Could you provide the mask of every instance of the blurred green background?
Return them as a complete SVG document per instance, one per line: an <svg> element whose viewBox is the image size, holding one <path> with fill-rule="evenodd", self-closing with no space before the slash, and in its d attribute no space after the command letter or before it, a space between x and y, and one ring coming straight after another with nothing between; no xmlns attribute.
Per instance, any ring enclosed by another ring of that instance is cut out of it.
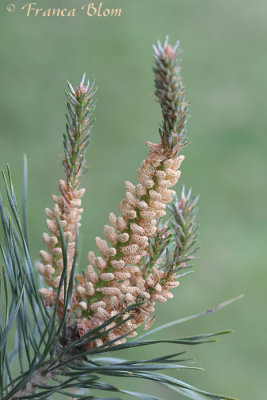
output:
<svg viewBox="0 0 267 400"><path fill-rule="evenodd" d="M157 132L161 119L160 110L153 97L152 43L168 34L171 41L180 40L183 51L183 76L188 100L192 102L188 127L188 135L191 143L184 152L186 159L182 166L182 175L177 190L184 184L200 196L199 222L201 247L194 274L182 280L174 300L159 306L155 325L197 312L244 292L245 299L218 313L169 330L165 335L174 337L234 328L235 334L221 338L220 343L190 349L191 354L197 357L197 365L205 368L205 372L191 372L175 373L175 377L180 377L202 388L235 396L243 400L266 400L266 286L267 278L264 252L266 248L266 173L266 128L267 2L263 0L202 0L104 0L104 6L111 8L122 7L122 17L113 18L88 17L84 15L73 17L27 17L20 7L27 3L20 0L16 1L17 10L12 14L5 11L8 0L3 0L0 12L0 88L0 148L1 168L9 161L16 186L21 187L23 153L27 153L29 166L29 224L33 259L38 259L38 250L43 248L42 233L45 229L44 208L52 205L51 194L57 192L58 179L62 176L60 161L66 109L65 88L68 79L76 86L84 70L90 79L95 79L99 87L94 133L88 153L88 162L91 168L84 180L85 191L80 268L86 267L88 249L95 249L94 237L101 234L110 211L117 211L124 192L123 182L127 179L136 182L135 171L147 154L145 140L158 141ZM178 396L156 385L140 382L137 389L156 394L167 400L175 400ZM79 0L39 0L39 7L79 7L86 3ZM155 353L172 352L171 348L155 348ZM152 356L146 350L142 350L142 357Z"/></svg>

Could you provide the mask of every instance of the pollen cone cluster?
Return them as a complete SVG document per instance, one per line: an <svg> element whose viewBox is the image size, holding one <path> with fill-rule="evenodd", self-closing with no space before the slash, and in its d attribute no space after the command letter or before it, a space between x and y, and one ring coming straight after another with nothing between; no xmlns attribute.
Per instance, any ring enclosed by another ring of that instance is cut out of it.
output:
<svg viewBox="0 0 267 400"><path fill-rule="evenodd" d="M142 272L142 258L147 255L149 238L153 237L157 229L156 225L158 219L166 215L166 204L170 202L175 191L168 189L176 184L180 176L179 168L184 157L180 156L173 159L164 159L164 150L161 145L152 146L152 148L137 174L139 182L136 186L130 182L125 182L126 194L120 205L122 216L116 217L112 212L109 217L111 225L105 225L104 230L105 241L97 236L96 245L102 256L97 257L93 252L89 252L89 265L84 275L78 275L79 285L77 289L80 299L79 306L83 312L81 318L76 322L80 334L84 334L96 325L100 324L122 311L128 306L132 304L144 302L145 303L130 313L125 313L122 318L127 319L131 314L131 319L117 329L113 329L104 340L110 340L130 332L129 336L136 336L135 331L150 315L154 310L154 301L164 302L172 295L167 291L176 286L178 282L166 282L162 287L161 282L165 274L154 267L148 276Z"/></svg>
<svg viewBox="0 0 267 400"><path fill-rule="evenodd" d="M171 189L177 182L180 176L179 168L184 157L177 154L186 143L184 127L187 115L187 104L184 99L184 90L181 82L178 43L173 48L166 39L163 46L159 43L154 47L155 73L155 95L162 109L163 121L159 130L161 142L157 144L146 142L150 149L148 155L137 172L138 183L125 182L126 193L120 204L121 215L117 217L112 212L109 216L110 224L104 227L104 239L97 237L96 243L100 256L91 251L88 256L89 264L84 273L76 275L69 310L72 314L71 326L80 337L119 314L120 317L105 325L100 338L88 341L87 348L98 346L108 342L122 343L126 337L135 336L137 328L146 321L146 328L151 325L155 302L163 302L174 296L169 291L178 285L175 265L169 265L169 258L165 270L156 261L158 255L151 255L151 242L160 239L161 232L157 221L166 215L167 204L172 200L175 191ZM64 265L62 257L62 246L58 223L62 228L64 238L68 238L67 265L68 277L73 266L75 236L80 223L81 201L84 191L77 188L85 166L84 156L92 122L90 118L93 109L92 96L94 90L88 84L85 88L83 80L75 91L70 84L68 93L70 118L68 118L67 133L64 137L65 157L63 164L67 179L60 182L60 197L53 197L55 204L53 211L47 210L48 219L47 226L52 235L45 234L44 238L48 251L41 251L43 262L39 267L41 273L52 290L42 288L41 293L47 305L55 304L56 292ZM168 253L164 246L165 240L159 240L163 245L162 251L167 257Z"/></svg>
<svg viewBox="0 0 267 400"><path fill-rule="evenodd" d="M80 180L86 170L85 159L85 154L89 141L92 122L91 118L94 108L94 104L92 97L95 92L94 84L84 83L86 77L84 76L75 91L69 83L69 91L67 92L69 116L67 118L66 135L64 135L64 151L63 168L66 176L65 180L60 180L59 185L60 196L53 195L54 206L53 210L46 208L46 213L47 217L46 224L50 234L46 233L43 236L47 251L42 250L40 253L42 261L39 265L39 270L48 285L51 289L41 289L40 293L46 305L51 306L56 303L57 289L60 283L63 268L66 268L67 283L69 280L70 274L73 264L76 236L80 223L82 210L81 205L81 199L86 189L79 189ZM65 266L62 251L63 246L62 239L67 243ZM62 306L63 294L64 290L62 286L60 298Z"/></svg>
<svg viewBox="0 0 267 400"><path fill-rule="evenodd" d="M57 196L53 195L52 197L55 204L53 210L46 208L46 213L47 217L46 224L50 234L46 233L43 234L44 243L47 247L47 251L41 250L40 254L43 262L39 264L39 272L44 278L49 287L54 288L54 293L47 289L41 289L40 292L44 300L46 305L51 305L55 304L57 289L59 285L63 268L63 261L61 237L59 229L59 223L62 229L64 238L68 242L67 255L67 277L69 278L72 266L75 247L76 226L80 226L81 214L83 210L80 207L81 203L81 199L84 193L84 189L76 190L78 189L69 190L65 181L64 180L60 180L59 188L61 195Z"/></svg>

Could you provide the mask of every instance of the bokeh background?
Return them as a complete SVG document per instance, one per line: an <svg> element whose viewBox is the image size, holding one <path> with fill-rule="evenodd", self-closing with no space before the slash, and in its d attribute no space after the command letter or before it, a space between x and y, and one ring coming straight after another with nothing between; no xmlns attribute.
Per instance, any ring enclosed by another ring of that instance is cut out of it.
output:
<svg viewBox="0 0 267 400"><path fill-rule="evenodd" d="M135 171L147 154L145 140L157 141L157 131L161 119L160 110L153 97L152 43L168 34L171 41L180 40L183 51L183 76L188 100L192 102L187 132L191 143L185 150L186 159L182 167L182 175L177 190L184 184L200 197L199 217L200 233L199 242L201 247L193 275L183 279L173 301L158 307L155 325L200 311L241 293L246 294L243 300L213 315L170 329L164 336L174 337L234 328L235 334L220 338L220 343L191 348L190 353L198 358L196 364L205 368L205 372L186 372L174 374L201 388L232 395L244 400L262 400L266 399L266 260L266 173L266 126L267 4L265 0L201 0L103 0L106 7L113 8L121 7L123 11L120 18L80 17L27 17L19 8L27 2L16 0L17 9L13 14L6 12L7 0L3 0L0 12L0 88L0 156L2 169L9 161L17 189L21 187L23 153L27 153L29 166L29 221L32 257L37 260L39 249L43 248L42 233L45 229L44 208L52 205L51 193L56 193L58 180L61 176L62 133L65 125L66 100L64 92L67 80L77 84L83 72L98 83L96 119L94 132L88 154L89 171L83 182L87 190L84 199L83 225L81 230L82 248L79 264L81 269L87 265L87 251L94 248L94 237L101 234L110 211L117 212L124 190L123 183L125 179L135 181ZM160 395L166 400L175 400L178 396L156 385L140 382L137 389ZM39 7L79 7L86 3L79 0L39 0ZM172 352L171 347L154 348L155 354ZM141 357L152 356L144 348Z"/></svg>

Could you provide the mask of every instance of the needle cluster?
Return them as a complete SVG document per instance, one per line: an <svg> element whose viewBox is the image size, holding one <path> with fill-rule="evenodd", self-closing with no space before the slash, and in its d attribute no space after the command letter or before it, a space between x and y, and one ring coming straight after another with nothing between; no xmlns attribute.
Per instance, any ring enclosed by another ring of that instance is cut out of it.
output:
<svg viewBox="0 0 267 400"><path fill-rule="evenodd" d="M162 110L163 117L163 121L160 129L159 129L162 145L166 151L172 153L179 151L180 147L186 143L185 126L188 113L188 104L185 100L183 86L180 72L181 68L180 64L181 54L178 40L174 46L172 46L168 43L168 38L167 36L163 45L158 41L157 45L153 45L154 51L154 57L155 65L154 69L155 77L155 94Z"/></svg>

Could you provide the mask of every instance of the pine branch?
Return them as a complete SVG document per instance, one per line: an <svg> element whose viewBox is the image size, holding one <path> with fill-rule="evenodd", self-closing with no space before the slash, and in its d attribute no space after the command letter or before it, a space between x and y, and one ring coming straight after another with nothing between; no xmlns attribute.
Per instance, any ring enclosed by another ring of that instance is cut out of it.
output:
<svg viewBox="0 0 267 400"><path fill-rule="evenodd" d="M94 85L84 84L85 76L75 91L69 83L67 129L64 138L64 155L63 166L66 178L60 181L60 196L53 196L54 204L53 210L46 209L49 234L44 234L44 239L48 252L41 251L43 263L38 266L50 289L41 289L42 302L38 292L38 279L30 257L26 209L27 166L25 160L22 209L23 213L22 223L9 168L4 180L8 203L7 209L0 198L0 213L3 236L0 244L3 266L0 272L0 298L6 306L0 308L0 394L2 400L51 399L57 393L74 398L100 400L93 394L95 390L103 390L109 396L114 393L116 397L105 397L110 400L123 399L125 394L144 400L159 400L158 397L130 391L106 382L105 377L144 379L155 382L191 399L232 399L205 391L159 372L164 370L201 369L187 365L182 346L191 346L217 342L216 336L232 332L226 331L171 339L143 340L149 333L144 334L135 340L125 340L137 334L136 330L146 321L148 329L155 318L149 319L157 302L164 302L173 295L168 291L178 285L178 271L189 267L188 263L194 258L197 227L195 223L197 199L182 191L181 197L172 199L174 191L169 189L178 181L180 174L179 168L184 156L175 157L185 142L184 126L187 112L178 64L180 56L177 45L172 48L166 39L163 46L155 47L155 75L156 95L162 107L163 123L160 131L161 143L157 144L148 143L150 148L149 154L138 171L138 185L126 182L126 194L120 205L122 215L117 218L111 212L110 217L111 226L104 226L104 236L111 245L99 238L95 240L102 257L89 253L89 266L83 275L75 275L78 250L78 238L81 215L81 199L85 190L78 188L86 168L85 155L91 133L92 121ZM151 359L131 360L116 357L117 351L155 345L179 346L179 350L166 355L155 356ZM232 302L231 300L208 311L169 323L175 325L215 311ZM171 214L171 219L163 224L162 219L166 214L167 205ZM12 329L17 333L12 347L10 333ZM16 374L12 367L15 360L20 370ZM154 333L167 327L163 325L150 332Z"/></svg>
<svg viewBox="0 0 267 400"><path fill-rule="evenodd" d="M156 94L161 103L163 112L165 130L161 135L162 142L158 144L147 142L150 152L138 170L137 175L139 183L135 185L130 182L125 182L126 194L120 205L121 216L117 217L111 212L110 217L111 226L105 224L104 233L107 242L99 237L96 238L96 245L102 256L98 258L93 252L89 252L88 260L90 264L84 274L77 276L77 307L82 313L82 318L77 317L77 327L80 334L84 334L97 324L101 323L131 304L142 302L145 304L131 313L132 319L116 333L114 329L111 334L95 345L101 345L103 341L127 333L127 329L132 331L131 336L137 335L136 329L148 319L153 312L155 301L165 302L171 296L169 289L177 286L177 282L164 282L163 288L161 284L163 277L162 272L155 266L151 273L151 265L147 268L143 268L145 258L149 250L149 239L155 234L157 221L166 215L166 205L171 201L174 191L170 189L179 179L181 173L179 169L184 157L176 155L184 143L184 128L186 111L178 66L178 55L177 47L171 47L166 40L163 47L159 44L155 51L155 78Z"/></svg>
<svg viewBox="0 0 267 400"><path fill-rule="evenodd" d="M69 280L74 257L75 242L80 224L82 210L81 205L81 199L84 195L85 189L78 189L82 176L86 170L86 164L85 155L90 140L92 124L93 124L92 115L95 105L93 98L96 90L94 83L90 84L89 80L85 86L85 74L75 91L70 83L68 83L69 91L67 92L69 116L67 116L66 134L64 134L64 149L65 157L63 161L63 168L66 175L65 180L60 180L59 187L61 196L52 196L55 204L53 210L46 208L46 213L48 218L46 222L50 234L44 233L43 237L48 251L41 251L40 254L43 262L39 264L39 271L48 285L52 290L44 288L39 290L47 306L51 306L55 305L58 288L62 273L64 260L62 254L62 237L68 240L68 247L66 256L67 268L67 280ZM61 310L64 293L62 293L58 311L60 318L62 319Z"/></svg>
<svg viewBox="0 0 267 400"><path fill-rule="evenodd" d="M8 215L0 201L1 218L6 240L6 249L3 253L8 279L3 278L4 290L0 287L0 295L5 296L11 290L11 308L7 315L11 317L6 319L1 316L2 324L1 328L3 333L7 329L15 328L14 321L19 321L18 337L19 351L15 350L6 356L8 335L2 335L4 343L0 351L1 383L0 391L3 400L49 399L57 392L69 397L74 388L89 390L98 389L121 395L121 400L126 393L135 398L148 399L149 395L130 391L105 383L104 376L154 380L176 392L177 387L185 389L185 393L192 399L196 398L196 393L200 393L206 398L231 399L230 397L217 395L195 388L180 380L175 380L158 372L168 369L191 369L181 357L183 352L179 351L175 354L165 355L146 360L129 360L114 358L108 354L124 349L162 344L175 346L203 344L216 341L213 336L229 332L224 332L174 339L144 340L140 339L126 343L119 343L120 338L107 342L101 346L86 350L81 346L89 340L94 341L106 334L105 329L106 325L115 329L127 322L120 319L124 312L130 312L130 308L108 320L102 325L97 326L83 337L71 336L70 330L65 337L63 323L58 322L56 312L57 304L51 315L47 315L42 303L38 297L33 301L35 294L38 296L35 272L32 268L22 227L17 210L17 204L12 182L6 180L8 197L15 222L8 225ZM25 360L26 350L28 354L28 362L23 362L22 371L17 377L13 374L11 361L17 359ZM73 285L69 285L64 304L63 318L66 318ZM61 278L57 299L58 305L62 285L66 282L67 264L66 262ZM67 244L62 236L62 252L66 261ZM88 399L86 392L75 398ZM32 304L34 312L31 316L27 311ZM32 328L31 321L33 317L36 329ZM18 252L16 259L11 255ZM74 273L69 278L73 281ZM133 310L137 305L131 305ZM92 400L98 398L92 395ZM17 260L24 260L22 264ZM217 306L213 311L221 308ZM28 351L31 345L33 350ZM190 318L198 317L199 314Z"/></svg>

